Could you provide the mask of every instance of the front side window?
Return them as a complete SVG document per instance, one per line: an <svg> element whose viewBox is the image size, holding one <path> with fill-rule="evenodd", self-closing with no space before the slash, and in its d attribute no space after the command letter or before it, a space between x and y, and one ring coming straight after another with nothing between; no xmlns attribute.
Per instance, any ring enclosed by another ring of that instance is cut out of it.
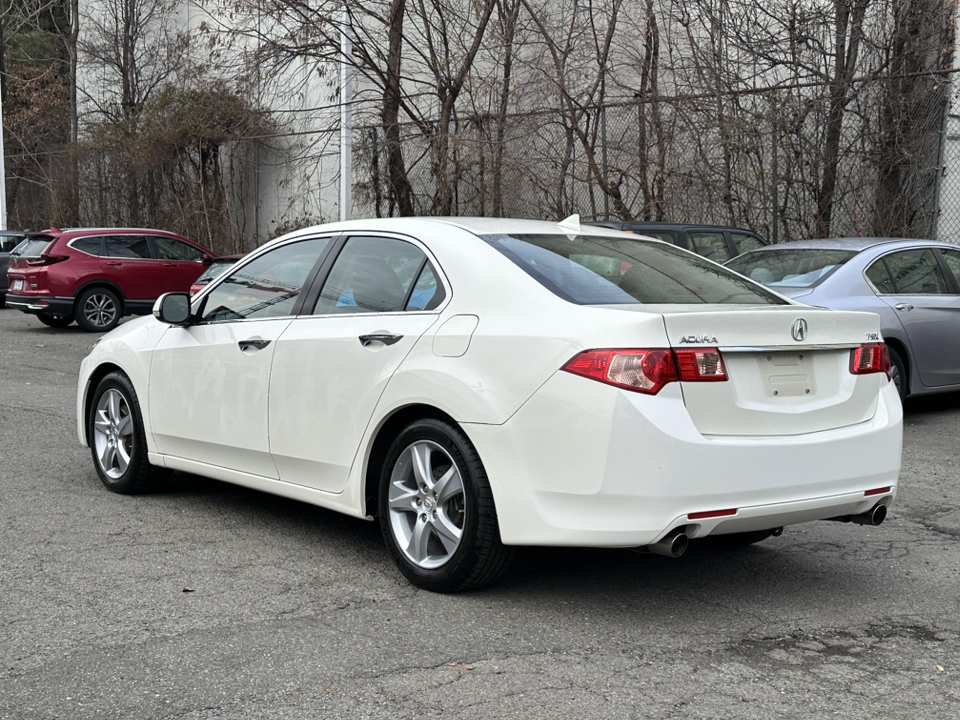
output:
<svg viewBox="0 0 960 720"><path fill-rule="evenodd" d="M723 234L715 233L691 232L689 235L692 247L698 254L719 263L723 263L730 259L731 256Z"/></svg>
<svg viewBox="0 0 960 720"><path fill-rule="evenodd" d="M482 238L507 257L543 286L567 301L581 305L686 303L697 304L787 304L784 300L747 281L736 274L673 246L646 241L582 235L571 238L566 235L487 235Z"/></svg>
<svg viewBox="0 0 960 720"><path fill-rule="evenodd" d="M148 240L143 236L122 235L118 236L107 236L103 238L103 246L102 255L105 257L120 258L133 258L150 259L151 255Z"/></svg>
<svg viewBox="0 0 960 720"><path fill-rule="evenodd" d="M739 256L725 266L757 282L775 288L807 288L817 285L855 255L855 251L816 249L790 249L786 247L754 252Z"/></svg>
<svg viewBox="0 0 960 720"><path fill-rule="evenodd" d="M960 285L960 251L948 250L941 249L940 252L953 276L957 284Z"/></svg>
<svg viewBox="0 0 960 720"><path fill-rule="evenodd" d="M165 260L187 262L198 262L203 260L204 256L204 252L198 248L181 240L164 236L155 236L153 239L157 250L158 258Z"/></svg>
<svg viewBox="0 0 960 720"><path fill-rule="evenodd" d="M419 248L407 242L389 238L367 237L354 237L349 239L337 258L322 289L314 310L314 315L365 313L403 311L406 305L409 292L423 265L426 256Z"/></svg>
<svg viewBox="0 0 960 720"><path fill-rule="evenodd" d="M899 294L944 294L948 293L946 281L938 262L931 249L917 249L898 252L883 257L895 285L895 292Z"/></svg>
<svg viewBox="0 0 960 720"><path fill-rule="evenodd" d="M765 247L764 243L762 242L755 236L738 233L732 233L732 239L736 248L737 248L738 253L744 253Z"/></svg>
<svg viewBox="0 0 960 720"><path fill-rule="evenodd" d="M219 322L252 318L280 317L292 315L297 299L310 273L330 242L330 238L317 238L293 243L271 250L232 272L206 296L199 319L204 322Z"/></svg>

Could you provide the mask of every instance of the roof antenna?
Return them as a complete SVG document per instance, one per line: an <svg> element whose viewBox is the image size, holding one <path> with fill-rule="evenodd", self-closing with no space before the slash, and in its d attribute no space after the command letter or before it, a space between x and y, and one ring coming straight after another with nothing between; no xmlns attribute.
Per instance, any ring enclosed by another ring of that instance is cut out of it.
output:
<svg viewBox="0 0 960 720"><path fill-rule="evenodd" d="M580 216L576 212L558 223L559 228L572 239L574 237L581 233Z"/></svg>

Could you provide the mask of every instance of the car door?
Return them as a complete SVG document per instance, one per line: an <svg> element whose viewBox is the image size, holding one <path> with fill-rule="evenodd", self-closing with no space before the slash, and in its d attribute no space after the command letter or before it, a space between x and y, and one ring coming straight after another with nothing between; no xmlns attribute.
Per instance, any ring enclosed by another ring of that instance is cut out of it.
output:
<svg viewBox="0 0 960 720"><path fill-rule="evenodd" d="M940 387L960 383L960 308L960 300L953 277L947 277L934 249L929 247L903 250L885 255L880 259L889 274L893 292L879 297L895 310L910 343L913 358L923 385L927 387Z"/></svg>
<svg viewBox="0 0 960 720"><path fill-rule="evenodd" d="M157 452L273 479L279 477L269 451L268 424L268 391L276 344L302 303L300 296L309 275L317 269L332 240L328 236L289 242L262 254L225 275L201 302L195 322L187 327L168 327L152 355L149 413Z"/></svg>
<svg viewBox="0 0 960 720"><path fill-rule="evenodd" d="M102 275L119 288L128 301L147 300L157 299L163 292L162 267L152 254L148 238L143 235L104 235L99 264Z"/></svg>
<svg viewBox="0 0 960 720"><path fill-rule="evenodd" d="M362 437L388 381L420 337L436 320L447 291L421 246L407 240L369 235L348 237L323 281L307 299L303 314L295 319L278 342L273 367L269 407L271 449L281 480L331 492L342 492Z"/></svg>
<svg viewBox="0 0 960 720"><path fill-rule="evenodd" d="M164 292L185 292L189 291L191 284L203 273L207 266L204 261L207 254L200 248L177 238L166 236L152 236L152 240L154 244L156 255L160 262L163 274L163 282Z"/></svg>

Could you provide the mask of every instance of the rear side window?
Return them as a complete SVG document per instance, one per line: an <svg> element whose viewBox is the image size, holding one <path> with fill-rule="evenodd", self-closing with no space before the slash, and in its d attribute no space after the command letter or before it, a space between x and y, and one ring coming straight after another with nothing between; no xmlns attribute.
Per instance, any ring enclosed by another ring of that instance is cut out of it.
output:
<svg viewBox="0 0 960 720"><path fill-rule="evenodd" d="M898 252L887 255L883 259L893 279L896 293L901 294L944 294L948 292L945 278L942 273L938 262L931 249L919 249Z"/></svg>
<svg viewBox="0 0 960 720"><path fill-rule="evenodd" d="M874 262L866 271L866 277L874 287L879 294L892 294L894 291L894 284L885 264L882 259Z"/></svg>
<svg viewBox="0 0 960 720"><path fill-rule="evenodd" d="M957 284L960 285L960 251L947 250L941 249L940 251Z"/></svg>
<svg viewBox="0 0 960 720"><path fill-rule="evenodd" d="M483 239L506 256L542 285L563 299L583 305L630 304L644 303L657 304L786 304L783 300L735 274L675 247L643 241L605 237L553 235L485 235Z"/></svg>
<svg viewBox="0 0 960 720"><path fill-rule="evenodd" d="M70 244L71 247L81 252L94 256L99 256L101 253L101 237L87 237L74 240Z"/></svg>
<svg viewBox="0 0 960 720"><path fill-rule="evenodd" d="M425 259L423 252L410 243L389 238L367 237L354 237L349 239L334 264L318 298L313 314L320 315L403 311L406 305L408 293Z"/></svg>
<svg viewBox="0 0 960 720"><path fill-rule="evenodd" d="M785 249L768 250L742 255L727 263L728 267L755 281L772 287L807 288L818 284L855 255L856 251L817 249Z"/></svg>
<svg viewBox="0 0 960 720"><path fill-rule="evenodd" d="M433 310L439 306L445 297L444 289L438 281L436 274L431 264L427 262L424 266L416 283L413 288L410 298L406 306L406 310L415 311Z"/></svg>
<svg viewBox="0 0 960 720"><path fill-rule="evenodd" d="M36 236L30 238L22 243L17 249L17 257L30 258L39 257L42 253L56 238L49 236Z"/></svg>
<svg viewBox="0 0 960 720"><path fill-rule="evenodd" d="M755 236L738 233L732 233L731 236L738 253L744 253L761 248L765 246L763 242Z"/></svg>
<svg viewBox="0 0 960 720"><path fill-rule="evenodd" d="M719 233L690 232L689 236L692 247L692 249L700 255L721 264L729 260L731 256L723 235Z"/></svg>
<svg viewBox="0 0 960 720"><path fill-rule="evenodd" d="M103 243L102 255L106 257L127 258L133 258L150 259L151 255L148 241L145 236L127 235L121 235L117 236L104 236Z"/></svg>

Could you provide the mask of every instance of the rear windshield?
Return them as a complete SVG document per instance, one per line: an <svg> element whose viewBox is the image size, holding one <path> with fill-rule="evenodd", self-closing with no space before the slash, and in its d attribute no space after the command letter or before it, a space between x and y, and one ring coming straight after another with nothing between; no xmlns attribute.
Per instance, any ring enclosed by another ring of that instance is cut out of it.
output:
<svg viewBox="0 0 960 720"><path fill-rule="evenodd" d="M784 304L783 300L710 262L672 246L648 241L584 235L498 235L482 236L484 240L501 252L546 288L565 300L581 305L642 304Z"/></svg>
<svg viewBox="0 0 960 720"><path fill-rule="evenodd" d="M816 286L857 253L853 251L820 249L785 249L752 252L738 257L727 263L727 267L748 277L755 281L774 288L806 288Z"/></svg>
<svg viewBox="0 0 960 720"><path fill-rule="evenodd" d="M51 236L35 236L29 238L15 248L14 254L18 257L39 257L44 250L56 239Z"/></svg>

